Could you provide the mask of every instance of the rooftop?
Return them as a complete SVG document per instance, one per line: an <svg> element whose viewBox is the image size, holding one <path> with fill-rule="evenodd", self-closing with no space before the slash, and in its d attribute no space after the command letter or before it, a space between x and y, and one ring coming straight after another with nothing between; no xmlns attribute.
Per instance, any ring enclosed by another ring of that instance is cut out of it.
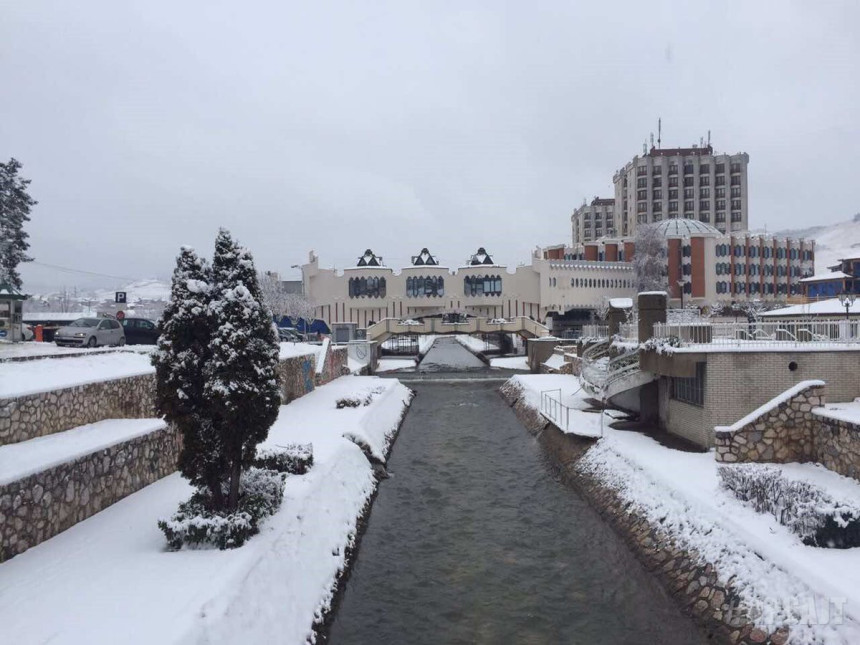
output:
<svg viewBox="0 0 860 645"><path fill-rule="evenodd" d="M723 235L719 230L710 225L700 221L681 218L683 219L667 219L657 224L657 228L661 234L667 237L680 237L709 236L722 237Z"/></svg>

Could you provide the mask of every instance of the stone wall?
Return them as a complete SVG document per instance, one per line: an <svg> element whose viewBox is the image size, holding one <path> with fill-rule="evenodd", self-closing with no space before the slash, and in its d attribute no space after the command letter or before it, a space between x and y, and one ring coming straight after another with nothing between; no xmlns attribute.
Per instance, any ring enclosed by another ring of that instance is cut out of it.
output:
<svg viewBox="0 0 860 645"><path fill-rule="evenodd" d="M312 391L315 386L315 358L313 354L290 357L280 361L278 368L283 402L285 404Z"/></svg>
<svg viewBox="0 0 860 645"><path fill-rule="evenodd" d="M507 385L502 387L502 394L527 429L536 436L541 448L558 467L563 480L574 488L613 528L625 541L642 565L657 578L674 599L706 632L708 642L722 642L740 645L767 643L782 645L788 642L789 634L784 627L770 634L756 627L750 618L750 613L742 604L731 584L721 584L718 570L697 552L680 547L674 537L657 522L652 523L633 509L611 488L576 466L594 442L590 440L563 433L547 422L522 401L522 391Z"/></svg>
<svg viewBox="0 0 860 645"><path fill-rule="evenodd" d="M181 439L180 434L170 426L152 433L124 442L24 478L0 487L0 562L5 560L59 533L176 470Z"/></svg>
<svg viewBox="0 0 860 645"><path fill-rule="evenodd" d="M754 418L739 427L734 426L729 428L717 427L715 431L716 460L720 462L772 462L779 463L817 460L814 442L816 431L812 409L824 404L824 385L816 384L801 388L766 412Z"/></svg>
<svg viewBox="0 0 860 645"><path fill-rule="evenodd" d="M814 410L815 425L814 444L816 460L827 468L840 474L860 480L860 425L848 421L827 416L822 410Z"/></svg>
<svg viewBox="0 0 860 645"><path fill-rule="evenodd" d="M155 374L149 374L99 382L46 392L10 398L0 399L0 445L14 443L48 435L109 418L150 418L155 416L154 400L155 388Z"/></svg>
<svg viewBox="0 0 860 645"><path fill-rule="evenodd" d="M348 366L348 348L345 346L329 346L328 350L322 358L323 362L322 369L317 373L315 384L318 386L323 385L341 376L349 373Z"/></svg>

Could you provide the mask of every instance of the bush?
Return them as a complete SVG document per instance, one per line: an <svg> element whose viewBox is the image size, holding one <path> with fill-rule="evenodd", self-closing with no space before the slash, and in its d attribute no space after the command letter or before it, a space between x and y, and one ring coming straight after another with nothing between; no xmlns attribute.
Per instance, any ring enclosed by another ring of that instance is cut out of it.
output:
<svg viewBox="0 0 860 645"><path fill-rule="evenodd" d="M282 473L297 475L306 474L313 464L313 452L311 444L289 444L283 447L258 449L254 463L257 468L272 470Z"/></svg>
<svg viewBox="0 0 860 645"><path fill-rule="evenodd" d="M361 402L358 398L352 397L344 397L336 401L336 409L342 409L347 407L354 408L361 406Z"/></svg>
<svg viewBox="0 0 860 645"><path fill-rule="evenodd" d="M807 545L834 548L848 548L860 546L860 506L853 503L837 502L824 491L810 482L788 479L778 467L757 464L739 464L718 467L722 486L733 493L739 500L749 503L757 512L765 512L774 516L779 523L787 527Z"/></svg>
<svg viewBox="0 0 860 645"><path fill-rule="evenodd" d="M259 525L262 520L276 512L283 500L283 486L286 475L274 470L252 467L243 471L240 481L240 493L237 510L231 512L214 510L210 494L199 488L188 501L181 503L178 510L170 520L160 520L157 524L165 535L170 549L177 550L185 546L200 547L213 546L222 550L241 546L252 536L259 532Z"/></svg>

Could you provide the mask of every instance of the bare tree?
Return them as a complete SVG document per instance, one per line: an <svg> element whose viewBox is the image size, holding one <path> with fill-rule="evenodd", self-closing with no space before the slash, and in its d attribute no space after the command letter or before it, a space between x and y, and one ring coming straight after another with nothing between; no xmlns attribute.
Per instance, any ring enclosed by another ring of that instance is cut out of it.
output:
<svg viewBox="0 0 860 645"><path fill-rule="evenodd" d="M609 297L604 296L599 304L596 305L594 309L594 315L599 321L604 322L607 320L610 308Z"/></svg>
<svg viewBox="0 0 860 645"><path fill-rule="evenodd" d="M310 333L310 327L316 320L316 311L317 307L315 301L305 295L299 294L288 294L287 303L287 315L297 324L298 319L305 320L305 333Z"/></svg>
<svg viewBox="0 0 860 645"><path fill-rule="evenodd" d="M667 244L666 237L661 233L656 225L638 225L634 242L635 250L633 261L637 290L641 292L646 291L666 291L668 287L667 266Z"/></svg>
<svg viewBox="0 0 860 645"><path fill-rule="evenodd" d="M259 284L263 300L278 322L285 316L292 315L290 312L290 305L293 294L288 293L286 287L277 274L272 272L264 272L259 275Z"/></svg>

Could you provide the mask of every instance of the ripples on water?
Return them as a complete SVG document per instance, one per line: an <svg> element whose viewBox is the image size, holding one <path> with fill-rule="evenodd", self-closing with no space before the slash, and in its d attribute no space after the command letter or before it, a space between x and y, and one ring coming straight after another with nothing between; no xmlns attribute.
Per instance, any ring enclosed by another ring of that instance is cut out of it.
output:
<svg viewBox="0 0 860 645"><path fill-rule="evenodd" d="M495 390L496 384L421 384L405 421L389 464L392 478L382 482L351 577L330 633L331 644L422 643L575 643L590 644L701 643L705 641L651 577L645 573L617 536L575 493L563 485L543 459L539 448Z"/></svg>

